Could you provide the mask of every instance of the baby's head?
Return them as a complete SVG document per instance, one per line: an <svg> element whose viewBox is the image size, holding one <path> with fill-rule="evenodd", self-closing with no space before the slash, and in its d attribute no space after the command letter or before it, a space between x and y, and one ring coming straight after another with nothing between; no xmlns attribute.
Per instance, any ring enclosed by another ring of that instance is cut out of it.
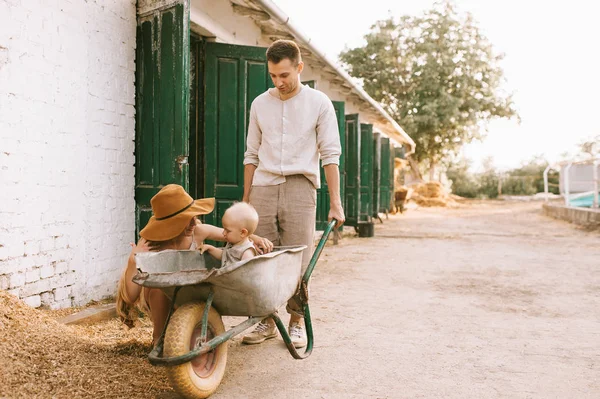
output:
<svg viewBox="0 0 600 399"><path fill-rule="evenodd" d="M223 234L227 242L234 244L241 242L254 233L257 227L259 218L257 212L250 204L243 202L239 202L234 204L225 211L222 219L222 223L224 231Z"/></svg>

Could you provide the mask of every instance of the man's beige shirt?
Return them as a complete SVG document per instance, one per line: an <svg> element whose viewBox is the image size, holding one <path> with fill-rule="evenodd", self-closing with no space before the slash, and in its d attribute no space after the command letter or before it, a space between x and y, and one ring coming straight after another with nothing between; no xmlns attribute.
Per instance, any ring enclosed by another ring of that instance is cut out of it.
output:
<svg viewBox="0 0 600 399"><path fill-rule="evenodd" d="M285 182L285 176L299 174L305 175L316 188L320 188L319 158L323 165L338 164L341 153L341 147L337 119L331 100L323 93L302 84L300 92L293 97L283 101L277 97L277 90L272 88L274 95L267 91L256 98L251 106L244 165L253 164L257 166L252 185L259 186L277 185Z"/></svg>

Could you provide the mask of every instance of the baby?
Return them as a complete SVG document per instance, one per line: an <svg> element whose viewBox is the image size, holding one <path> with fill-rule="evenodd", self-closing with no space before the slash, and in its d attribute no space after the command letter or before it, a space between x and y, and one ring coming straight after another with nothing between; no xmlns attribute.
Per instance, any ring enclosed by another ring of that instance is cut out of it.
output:
<svg viewBox="0 0 600 399"><path fill-rule="evenodd" d="M258 222L258 215L255 209L247 203L243 202L239 202L234 204L226 210L222 219L223 235L228 244L223 248L217 248L211 245L206 244L201 248L201 253L207 252L215 258L221 260L221 265L224 266L254 257L257 253L253 243L248 237L255 232Z"/></svg>

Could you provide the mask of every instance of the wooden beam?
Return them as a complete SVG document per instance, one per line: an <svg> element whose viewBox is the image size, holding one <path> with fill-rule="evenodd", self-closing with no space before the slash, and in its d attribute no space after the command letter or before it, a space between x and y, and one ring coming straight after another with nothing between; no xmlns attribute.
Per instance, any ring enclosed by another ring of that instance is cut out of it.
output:
<svg viewBox="0 0 600 399"><path fill-rule="evenodd" d="M284 30L279 29L275 27L270 24L266 24L264 23L262 24L261 25L261 30L263 35L268 36L273 36L288 37L293 38L293 36L288 32Z"/></svg>
<svg viewBox="0 0 600 399"><path fill-rule="evenodd" d="M286 36L282 35L265 35L270 41L285 40L294 40L295 38L293 36L289 35Z"/></svg>
<svg viewBox="0 0 600 399"><path fill-rule="evenodd" d="M350 96L353 92L354 91L347 89L343 89L345 88L341 87L337 90L342 94L346 96Z"/></svg>
<svg viewBox="0 0 600 399"><path fill-rule="evenodd" d="M333 232L333 245L338 245L339 241L341 237L341 233L340 233L339 229L335 228Z"/></svg>
<svg viewBox="0 0 600 399"><path fill-rule="evenodd" d="M320 62L318 58L312 53L304 53L300 52L304 60L305 59L309 61L316 62Z"/></svg>
<svg viewBox="0 0 600 399"><path fill-rule="evenodd" d="M327 76L327 77L332 79L339 78L339 76L338 74L327 69L324 69L320 72L322 73Z"/></svg>
<svg viewBox="0 0 600 399"><path fill-rule="evenodd" d="M365 101L359 95L353 92L354 93L350 94L350 98L354 101L359 104L363 101Z"/></svg>
<svg viewBox="0 0 600 399"><path fill-rule="evenodd" d="M351 94L352 92L352 90L344 86L343 86L342 82L336 81L338 80L334 80L332 81L331 82L331 87L335 90L339 91L342 94L347 96Z"/></svg>
<svg viewBox="0 0 600 399"><path fill-rule="evenodd" d="M326 64L321 61L317 59L316 60L315 58L313 63L318 66L319 69L322 69L326 67Z"/></svg>
<svg viewBox="0 0 600 399"><path fill-rule="evenodd" d="M340 85L344 83L347 83L347 81L335 71L332 71L332 70L328 68L324 68L321 72L329 79L336 83Z"/></svg>
<svg viewBox="0 0 600 399"><path fill-rule="evenodd" d="M304 47L299 45L300 51L302 57L311 57L313 55L311 51L308 49Z"/></svg>
<svg viewBox="0 0 600 399"><path fill-rule="evenodd" d="M270 19L270 15L263 11L247 7L231 2L234 13L244 16L248 16L258 21L266 21Z"/></svg>
<svg viewBox="0 0 600 399"><path fill-rule="evenodd" d="M359 110L360 110L370 115L372 113L371 108L369 103L364 100L359 104Z"/></svg>
<svg viewBox="0 0 600 399"><path fill-rule="evenodd" d="M116 308L114 303L110 303L109 304L105 304L87 308L81 311L62 318L57 321L63 324L87 324L94 323L111 319L117 316Z"/></svg>

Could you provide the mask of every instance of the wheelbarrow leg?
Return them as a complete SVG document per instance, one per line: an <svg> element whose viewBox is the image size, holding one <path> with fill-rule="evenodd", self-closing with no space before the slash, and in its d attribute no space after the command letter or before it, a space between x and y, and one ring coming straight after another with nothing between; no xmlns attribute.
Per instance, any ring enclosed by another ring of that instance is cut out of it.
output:
<svg viewBox="0 0 600 399"><path fill-rule="evenodd" d="M305 304L303 309L307 338L307 343L305 351L302 353L298 353L297 349L294 346L291 339L285 326L277 314L273 314L270 316L274 321L291 355L296 359L304 359L308 357L312 352L314 341L314 339L311 318L310 317L310 312L308 304Z"/></svg>
<svg viewBox="0 0 600 399"><path fill-rule="evenodd" d="M310 312L308 304L308 282L317 262L330 234L338 222L334 219L327 226L314 252L300 283L300 288L297 293L293 298L303 311L304 318L307 336L307 345L304 353L300 354L293 345L290 337L283 323L277 314L273 314L268 317L273 319L291 355L296 359L302 359L306 358L311 354L313 347L313 337L312 322L310 316Z"/></svg>

